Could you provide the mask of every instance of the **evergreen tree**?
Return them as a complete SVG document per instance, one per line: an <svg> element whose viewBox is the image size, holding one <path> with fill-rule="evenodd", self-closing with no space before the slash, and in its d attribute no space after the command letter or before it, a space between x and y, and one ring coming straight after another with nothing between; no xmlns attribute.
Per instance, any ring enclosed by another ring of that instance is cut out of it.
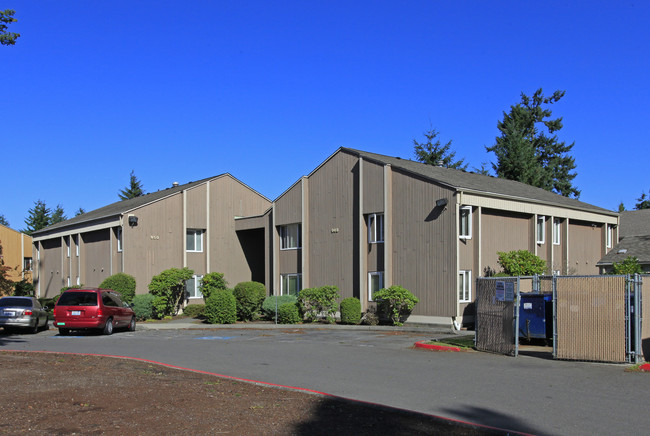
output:
<svg viewBox="0 0 650 436"><path fill-rule="evenodd" d="M50 217L50 220L49 225L51 225L67 220L67 218L61 205L57 205L55 209L52 213Z"/></svg>
<svg viewBox="0 0 650 436"><path fill-rule="evenodd" d="M556 91L549 97L544 97L541 87L531 98L521 93L521 102L511 107L510 113L504 113L503 119L497 126L501 133L492 147L486 147L486 151L495 153L498 162L491 164L498 177L515 180L548 190L564 196L578 198L581 192L572 185L572 181L577 175L571 172L576 168L575 159L569 155L574 143L567 145L554 134L562 128L562 118L550 119L552 113L550 109L543 107L558 102L564 95L566 91Z"/></svg>
<svg viewBox="0 0 650 436"><path fill-rule="evenodd" d="M433 128L423 134L427 140L425 143L419 143L415 138L413 140L415 156L418 161L426 164L445 167L455 169L466 170L468 165L464 163L464 159L454 160L456 153L450 150L452 141L448 141L444 146L437 137L440 133Z"/></svg>
<svg viewBox="0 0 650 436"><path fill-rule="evenodd" d="M20 37L20 34L7 31L8 26L6 25L17 21L17 19L13 18L15 11L10 9L0 11L0 44L5 45L14 45L18 37Z"/></svg>
<svg viewBox="0 0 650 436"><path fill-rule="evenodd" d="M623 202L621 202L618 207L618 211L619 213L624 211L626 210Z"/></svg>
<svg viewBox="0 0 650 436"><path fill-rule="evenodd" d="M0 225L7 226L5 227L10 227L9 223L6 219L6 217L2 214L0 214Z"/></svg>
<svg viewBox="0 0 650 436"><path fill-rule="evenodd" d="M135 175L133 170L130 175L130 186L124 189L122 189L118 195L121 200L125 200L135 198L141 196L145 194L141 183Z"/></svg>
<svg viewBox="0 0 650 436"><path fill-rule="evenodd" d="M86 213L86 211L82 208L81 207L75 212L75 216L78 216Z"/></svg>
<svg viewBox="0 0 650 436"><path fill-rule="evenodd" d="M31 235L35 231L42 229L50 225L50 210L43 201L39 200L34 203L34 207L28 211L29 217L25 221L27 228L21 231L24 233Z"/></svg>
<svg viewBox="0 0 650 436"><path fill-rule="evenodd" d="M650 209L650 199L642 190L641 196L637 199L638 203L635 205L635 209L638 210L646 209Z"/></svg>

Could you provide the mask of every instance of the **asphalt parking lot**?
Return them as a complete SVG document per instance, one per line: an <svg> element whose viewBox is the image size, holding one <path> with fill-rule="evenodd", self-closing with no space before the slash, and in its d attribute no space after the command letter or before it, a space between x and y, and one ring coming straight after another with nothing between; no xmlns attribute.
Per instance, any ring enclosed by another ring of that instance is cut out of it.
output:
<svg viewBox="0 0 650 436"><path fill-rule="evenodd" d="M127 356L152 360L172 365L268 383L305 388L353 399L378 403L481 424L536 434L645 434L650 423L646 410L650 394L650 374L625 372L627 366L550 360L534 353L516 358L477 352L445 353L414 349L415 342L454 333L437 330L361 329L342 329L313 326L308 328L289 326L258 328L253 326L221 328L217 327L169 325L160 328L143 324L134 332L119 332L109 336L86 334L61 337L54 328L35 335L0 335L0 350L51 351Z"/></svg>

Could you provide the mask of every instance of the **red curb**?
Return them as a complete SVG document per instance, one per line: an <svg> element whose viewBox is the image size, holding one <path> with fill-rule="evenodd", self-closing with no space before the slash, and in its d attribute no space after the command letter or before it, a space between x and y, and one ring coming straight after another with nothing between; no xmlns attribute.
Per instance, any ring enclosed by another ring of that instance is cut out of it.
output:
<svg viewBox="0 0 650 436"><path fill-rule="evenodd" d="M650 372L650 363L645 363L647 364L644 364L639 367L641 371L648 372Z"/></svg>
<svg viewBox="0 0 650 436"><path fill-rule="evenodd" d="M420 341L415 343L415 347L428 349L436 351L459 352L462 350L458 347L452 346L438 345L430 344L426 344L425 341Z"/></svg>

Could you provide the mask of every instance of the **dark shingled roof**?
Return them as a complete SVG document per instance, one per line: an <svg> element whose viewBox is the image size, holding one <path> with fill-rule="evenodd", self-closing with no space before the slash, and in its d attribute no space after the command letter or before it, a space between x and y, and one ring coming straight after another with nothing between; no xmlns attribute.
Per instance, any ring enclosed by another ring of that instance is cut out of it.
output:
<svg viewBox="0 0 650 436"><path fill-rule="evenodd" d="M355 155L384 164L389 164L394 168L398 168L439 182L459 190L466 190L520 199L586 211L616 215L615 212L574 199L562 196L549 191L519 182L465 171L424 164L419 162L346 148L341 149Z"/></svg>
<svg viewBox="0 0 650 436"><path fill-rule="evenodd" d="M58 223L37 231L33 232L32 236L37 236L41 233L44 233L70 226L111 217L118 216L128 211L156 201L171 195L201 184L209 180L216 178L221 176L216 176L161 190L128 200L119 201Z"/></svg>
<svg viewBox="0 0 650 436"><path fill-rule="evenodd" d="M637 258L641 264L650 263L650 235L644 235L642 236L627 236L612 248L610 252L605 255L597 264L600 265L607 265L625 260L629 256L633 256Z"/></svg>
<svg viewBox="0 0 650 436"><path fill-rule="evenodd" d="M619 237L650 235L650 209L642 209L644 210L626 211L620 213L620 220Z"/></svg>

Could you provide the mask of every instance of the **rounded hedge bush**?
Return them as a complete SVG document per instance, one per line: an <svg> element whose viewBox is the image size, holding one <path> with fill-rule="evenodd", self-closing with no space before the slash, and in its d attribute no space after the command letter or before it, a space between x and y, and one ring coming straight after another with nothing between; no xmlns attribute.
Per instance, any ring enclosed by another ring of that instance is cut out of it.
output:
<svg viewBox="0 0 650 436"><path fill-rule="evenodd" d="M283 324L296 324L301 322L301 318L299 309L297 303L285 303L278 307L278 323Z"/></svg>
<svg viewBox="0 0 650 436"><path fill-rule="evenodd" d="M276 315L276 307L279 308L282 304L289 303L293 304L297 303L297 297L293 295L281 295L279 296L269 296L265 298L262 304L262 310L263 314L267 319L274 320Z"/></svg>
<svg viewBox="0 0 650 436"><path fill-rule="evenodd" d="M224 277L224 273L215 272L204 275L201 281L201 293L206 301L212 294L220 291L224 291L228 289L228 284Z"/></svg>
<svg viewBox="0 0 650 436"><path fill-rule="evenodd" d="M236 322L237 315L236 306L236 299L230 290L220 290L212 293L206 301L205 305L204 314L207 322L213 324L232 324Z"/></svg>
<svg viewBox="0 0 650 436"><path fill-rule="evenodd" d="M99 288L112 290L120 294L123 301L128 303L132 302L135 295L136 287L136 281L134 277L125 273L117 273L106 278L99 286Z"/></svg>
<svg viewBox="0 0 650 436"><path fill-rule="evenodd" d="M249 320L254 320L259 314L263 302L266 297L266 289L263 283L251 281L246 282L242 282L236 285L233 291L237 304L237 315L239 319L244 321Z"/></svg>
<svg viewBox="0 0 650 436"><path fill-rule="evenodd" d="M151 294L140 294L135 296L132 301L132 309L134 310L135 314L137 320L142 321L153 318L153 301L155 296Z"/></svg>
<svg viewBox="0 0 650 436"><path fill-rule="evenodd" d="M361 320L361 304L359 299L355 297L350 297L341 301L340 306L340 316L342 324L359 324Z"/></svg>
<svg viewBox="0 0 650 436"><path fill-rule="evenodd" d="M374 294L374 298L377 302L379 311L390 319L393 325L399 326L403 325L403 322L410 314L415 305L419 302L419 299L408 290L400 286L395 285L380 290Z"/></svg>

